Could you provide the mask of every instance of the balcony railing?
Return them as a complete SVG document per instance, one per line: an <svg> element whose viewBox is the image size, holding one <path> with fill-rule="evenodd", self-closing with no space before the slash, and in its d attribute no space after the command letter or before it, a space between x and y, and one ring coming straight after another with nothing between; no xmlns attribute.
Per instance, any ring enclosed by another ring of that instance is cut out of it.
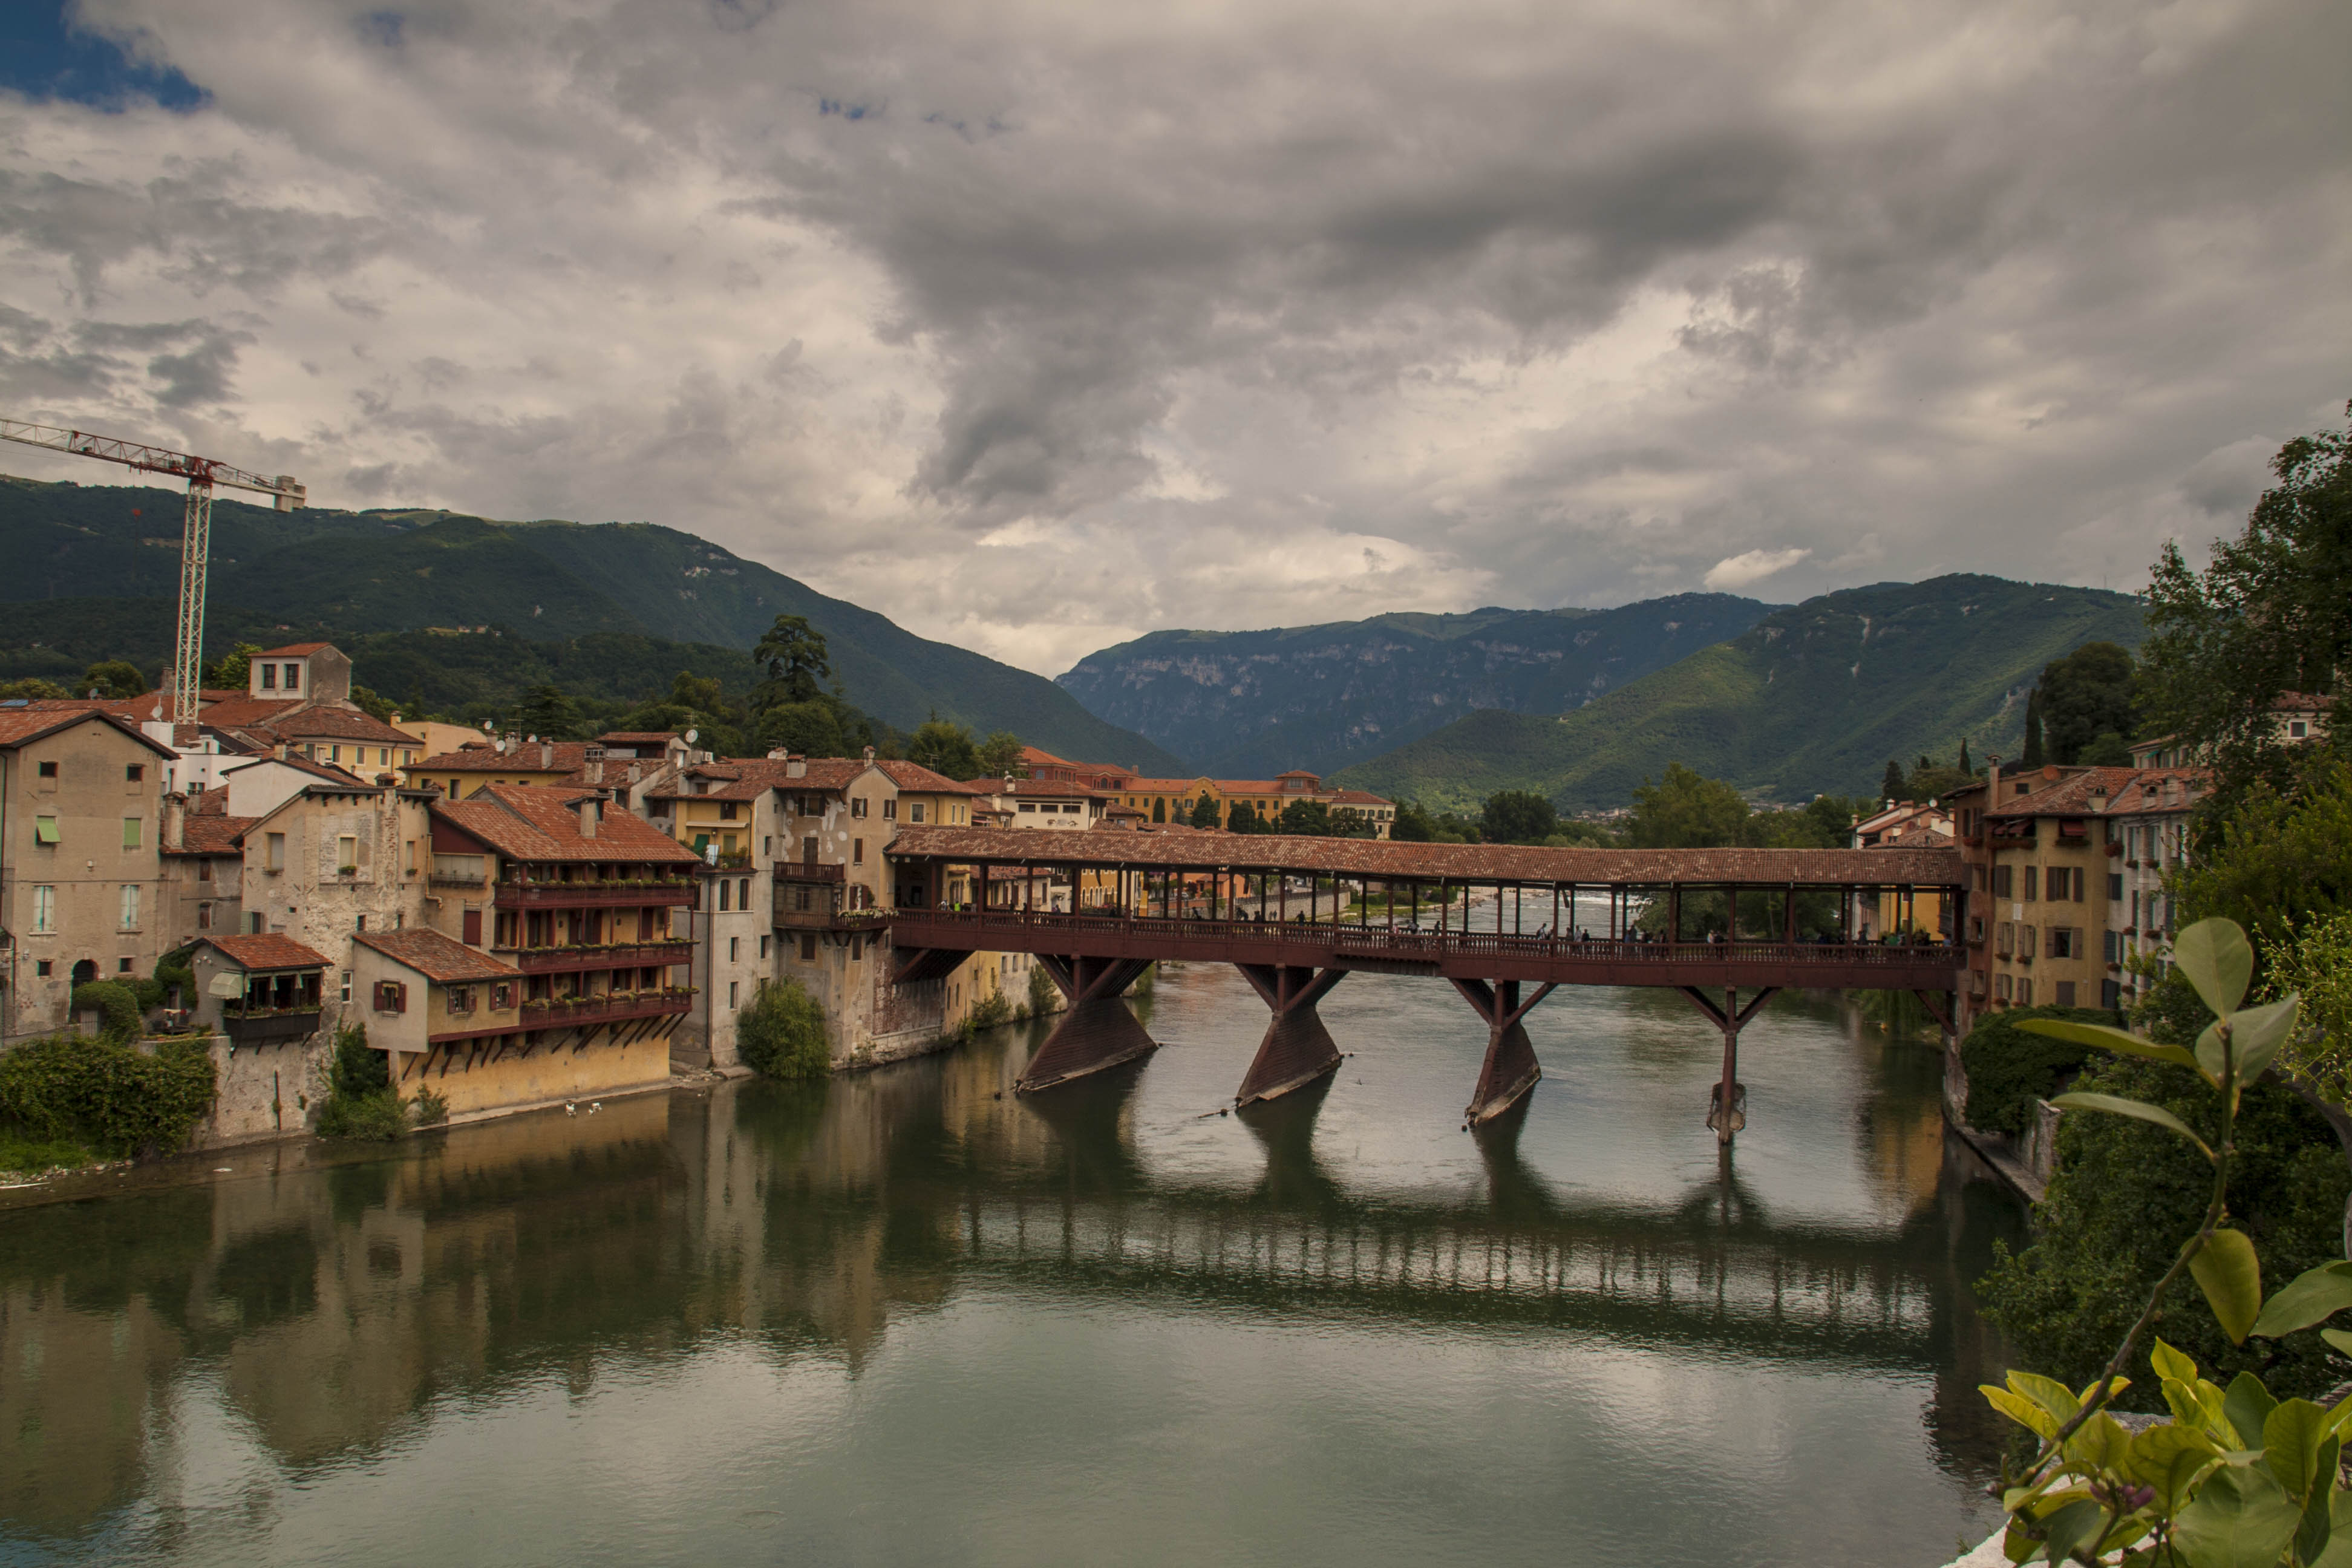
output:
<svg viewBox="0 0 2352 1568"><path fill-rule="evenodd" d="M693 883L686 879L559 882L499 882L493 902L502 908L551 908L600 906L691 904L697 896Z"/></svg>
<svg viewBox="0 0 2352 1568"><path fill-rule="evenodd" d="M233 1046L253 1046L279 1043L302 1038L318 1032L321 1009L314 1006L304 1009L257 1010L242 1014L232 1012L224 1016L224 1030Z"/></svg>
<svg viewBox="0 0 2352 1568"><path fill-rule="evenodd" d="M668 966L691 963L694 943L681 940L607 944L572 944L521 950L511 953L511 963L525 973L562 973L653 965Z"/></svg>
<svg viewBox="0 0 2352 1568"><path fill-rule="evenodd" d="M521 1027L535 1029L684 1014L690 1009L694 987L672 987L656 991L609 994L586 997L527 1000L520 1006Z"/></svg>
<svg viewBox="0 0 2352 1568"><path fill-rule="evenodd" d="M803 862L777 861L772 864L772 877L779 881L841 884L845 879L845 867L840 864L814 864Z"/></svg>

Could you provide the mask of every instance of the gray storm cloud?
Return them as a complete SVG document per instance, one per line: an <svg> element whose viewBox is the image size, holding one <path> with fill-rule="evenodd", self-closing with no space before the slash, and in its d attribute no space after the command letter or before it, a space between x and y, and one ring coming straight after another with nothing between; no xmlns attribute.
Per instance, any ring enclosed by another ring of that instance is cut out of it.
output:
<svg viewBox="0 0 2352 1568"><path fill-rule="evenodd" d="M1480 604L1601 604L1716 582L1787 598L1846 583L1964 568L2058 580L2133 582L2164 537L2210 538L2260 480L2252 453L2339 410L2352 332L2352 108L2336 79L2352 15L2331 4L1833 5L1788 16L1706 6L1189 7L317 5L281 0L84 0L85 22L178 67L211 95L191 114L0 100L0 401L12 412L195 442L303 475L322 503L446 505L496 515L651 519L691 529L925 630L1044 671L1152 626L1249 626Z"/></svg>

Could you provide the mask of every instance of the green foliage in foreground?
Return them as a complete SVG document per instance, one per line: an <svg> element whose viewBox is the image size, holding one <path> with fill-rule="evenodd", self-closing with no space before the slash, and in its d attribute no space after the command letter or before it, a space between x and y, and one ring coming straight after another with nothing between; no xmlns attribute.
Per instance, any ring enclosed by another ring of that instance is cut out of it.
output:
<svg viewBox="0 0 2352 1568"><path fill-rule="evenodd" d="M1961 1045L1962 1064L1968 1075L1969 1095L1964 1115L1969 1127L2018 1135L2025 1131L2032 1100L2048 1097L2077 1073L2096 1050L2083 1041L2052 1038L2020 1027L2029 1019L2052 1018L2087 1024L2115 1024L2116 1016L2100 1010L2043 1006L1991 1011L1979 1019Z"/></svg>
<svg viewBox="0 0 2352 1568"><path fill-rule="evenodd" d="M347 1025L338 1029L333 1041L330 1069L331 1093L320 1114L315 1131L322 1138L367 1142L393 1142L404 1136L410 1129L409 1110L391 1083L388 1056L369 1047L363 1025Z"/></svg>
<svg viewBox="0 0 2352 1568"><path fill-rule="evenodd" d="M2127 1215L2093 1237L2124 1266L2146 1238L2188 1232L2160 1272L2126 1287L2117 1346L2079 1394L2048 1375L2012 1368L2003 1386L1983 1385L1987 1401L2039 1439L2022 1473L2004 1465L2005 1555L2011 1562L2119 1563L2126 1568L2326 1568L2352 1560L2352 1498L2343 1490L2341 1461L2352 1398L2327 1408L2294 1394L2279 1399L2273 1386L2319 1388L2335 1381L2327 1352L2352 1358L2352 1332L2322 1325L2352 1305L2352 1261L2326 1256L2265 1298L2263 1259L2279 1264L2298 1199L2308 1195L2317 1173L2294 1173L2284 1208L2265 1215L2243 1198L2240 1177L2276 1178L2258 1166L2263 1147L2280 1146L2291 1164L2319 1152L2263 1127L2262 1079L2297 1026L2294 996L2244 1009L2255 957L2241 926L2207 919L2181 931L2173 950L2178 971L2215 1020L2186 1047L2102 1026L2041 1018L2025 1028L2114 1051L2120 1061L2101 1081L2151 1091L2138 1096L2083 1088L2053 1100L2105 1132L2112 1119L2193 1146L2205 1169L2190 1167L2191 1213ZM2152 1381L2171 1422L2135 1435L2107 1413L2116 1398ZM2223 1388L2174 1342L2217 1336L2221 1356L2260 1359L2269 1377L2241 1370ZM2050 1331L2051 1317L2012 1310L1995 1316L2014 1332ZM2045 1213L2046 1234L2076 1247L2097 1225L2070 1226ZM2101 1165L2108 1178L2179 1150L2175 1145ZM2144 1358L2153 1380L2127 1375L2159 1321L2164 1329ZM2076 1323L2097 1317L2097 1303L2070 1302ZM2096 1278L2098 1258L2084 1258L2077 1278Z"/></svg>
<svg viewBox="0 0 2352 1568"><path fill-rule="evenodd" d="M17 1047L0 1057L0 1131L29 1144L80 1144L109 1156L164 1154L177 1151L211 1106L216 1086L210 1051L198 1041L165 1041L150 1056L123 1042L59 1035Z"/></svg>
<svg viewBox="0 0 2352 1568"><path fill-rule="evenodd" d="M1061 994L1046 973L1045 966L1033 961L1027 982L1027 1015L1032 1017L1042 1017L1062 1007Z"/></svg>
<svg viewBox="0 0 2352 1568"><path fill-rule="evenodd" d="M824 1008L797 981L763 982L751 1002L737 1015L737 1040L741 1060L764 1076L784 1079L822 1078L830 1070L830 1050Z"/></svg>

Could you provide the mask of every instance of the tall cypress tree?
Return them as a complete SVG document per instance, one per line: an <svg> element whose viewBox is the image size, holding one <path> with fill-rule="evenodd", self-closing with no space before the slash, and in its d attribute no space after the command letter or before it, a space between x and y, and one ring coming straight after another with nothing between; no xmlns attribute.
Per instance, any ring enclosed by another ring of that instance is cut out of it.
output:
<svg viewBox="0 0 2352 1568"><path fill-rule="evenodd" d="M1906 775L1899 763L1890 758L1884 776L1880 792L1882 800L1890 803L1906 797Z"/></svg>
<svg viewBox="0 0 2352 1568"><path fill-rule="evenodd" d="M2025 723L2024 746L2020 766L2028 769L2042 767L2045 763L2044 745L2040 691L2038 688L2030 695Z"/></svg>
<svg viewBox="0 0 2352 1568"><path fill-rule="evenodd" d="M1960 742L1957 766L1960 773L1973 776L1975 771L1969 754L1968 740L1964 735Z"/></svg>

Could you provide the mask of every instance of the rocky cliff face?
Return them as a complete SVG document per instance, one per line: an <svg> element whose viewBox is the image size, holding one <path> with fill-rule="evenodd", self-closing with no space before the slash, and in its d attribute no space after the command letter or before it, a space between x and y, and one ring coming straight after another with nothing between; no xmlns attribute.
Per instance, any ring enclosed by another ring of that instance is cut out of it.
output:
<svg viewBox="0 0 2352 1568"><path fill-rule="evenodd" d="M1140 733L1213 776L1263 776L1295 766L1328 773L1379 754L1483 708L1548 713L1565 712L1698 649L1743 634L1772 608L1753 600L1721 595L1684 595L1601 611L1486 609L1458 616L1392 615L1364 621L1255 632L1165 631L1090 655L1058 679L1092 714Z"/></svg>

